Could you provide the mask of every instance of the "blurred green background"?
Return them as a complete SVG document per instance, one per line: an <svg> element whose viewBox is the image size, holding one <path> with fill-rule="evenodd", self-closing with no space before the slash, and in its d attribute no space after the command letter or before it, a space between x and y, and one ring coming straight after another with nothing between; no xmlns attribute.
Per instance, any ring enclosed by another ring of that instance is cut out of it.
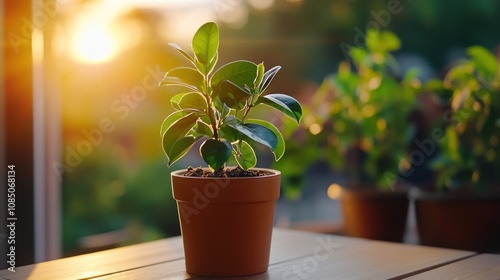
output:
<svg viewBox="0 0 500 280"><path fill-rule="evenodd" d="M311 101L312 95L326 76L337 71L339 64L346 59L346 48L363 44L367 28L392 30L401 40L402 48L394 54L402 69L418 67L422 81L441 76L453 61L464 56L465 48L476 44L498 52L500 37L500 2L495 0L458 1L404 0L313 0L242 0L138 1L86 0L61 2L53 34L53 52L59 63L53 67L54 84L61 94L62 100L63 149L62 162L69 166L68 158L75 153L80 160L63 173L62 191L63 243L64 255L71 255L92 250L141 242L179 234L176 207L171 195L169 174L173 169L204 164L195 152L169 170L161 149L159 127L171 110L168 93L164 89L150 88L161 71L181 64L180 59L166 44L172 41L186 47L194 31L205 21L217 21L221 28L221 42L219 64L236 59L247 59L258 63L264 61L268 68L278 64L283 67L269 91L291 94L305 104ZM301 200L291 202L281 199L278 205L277 222L336 217L338 211L327 198L326 191L331 178L316 179L312 170L307 178L298 178L307 182ZM314 154L314 147L302 147L291 144L284 158L307 161L306 156ZM114 234L108 243L88 243L88 237L104 233ZM110 120L113 128L98 137L89 133L98 129L103 119ZM263 152L258 166L271 167L272 156ZM282 122L278 116L269 115L268 119L276 123ZM83 143L92 143L86 151Z"/></svg>

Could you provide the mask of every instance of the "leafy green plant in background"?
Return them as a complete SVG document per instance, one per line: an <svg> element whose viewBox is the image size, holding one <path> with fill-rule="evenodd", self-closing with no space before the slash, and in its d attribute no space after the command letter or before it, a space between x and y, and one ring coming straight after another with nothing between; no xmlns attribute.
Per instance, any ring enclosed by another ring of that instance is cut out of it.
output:
<svg viewBox="0 0 500 280"><path fill-rule="evenodd" d="M117 152L115 143L104 143L97 147L95 152L83 159L78 168L65 174L62 187L62 215L63 255L67 256L102 248L83 248L80 242L86 237L123 229L126 235L124 240L116 240L116 246L138 243L180 234L177 214L167 215L164 213L176 213L176 203L171 197L171 188L156 188L155 184L159 178L166 177L163 160L159 159L145 162L138 162L137 167L126 166L124 158ZM168 185L170 180L165 180Z"/></svg>
<svg viewBox="0 0 500 280"><path fill-rule="evenodd" d="M396 181L399 169L409 164L407 152L414 135L414 128L410 123L410 115L416 108L418 102L416 98L421 87L415 70L411 70L404 74L400 81L396 76L398 65L391 53L400 48L400 42L397 36L391 32L370 30L366 38L366 47L353 47L350 52L354 70L346 61L340 64L338 73L327 77L318 90L309 109L314 118L304 120L311 133L325 140L324 151L320 154L335 168L344 170L351 185L375 185L383 189L391 187Z"/></svg>
<svg viewBox="0 0 500 280"><path fill-rule="evenodd" d="M160 85L183 87L185 91L172 97L171 104L176 110L165 119L161 127L161 134L163 141L163 148L170 165L184 156L200 138L206 137L200 147L200 154L212 171L221 171L232 155L240 167L246 169L254 167L258 162L252 145L259 144L266 146L273 152L276 160L281 158L285 150L284 140L279 130L272 124L264 120L247 118L248 114L252 108L261 104L270 106L280 111L298 123L302 115L302 109L299 103L293 98L284 94L263 94L279 70L279 65L266 71L263 63L258 64L243 60L234 61L214 70L218 60L219 30L215 23L209 22L200 27L193 37L192 44L193 56L174 44L170 44L186 58L192 65L191 67L178 67L169 71Z"/></svg>
<svg viewBox="0 0 500 280"><path fill-rule="evenodd" d="M492 187L498 188L500 181L500 156L499 152L500 138L500 78L499 61L490 51L480 46L475 46L467 49L469 58L460 62L448 71L443 81L429 81L429 86L437 92L447 103L449 110L445 120L448 121L444 136L440 144L440 154L433 162L432 166L438 173L437 184L441 189L445 188L473 187L477 189L484 189Z"/></svg>
<svg viewBox="0 0 500 280"><path fill-rule="evenodd" d="M75 254L82 250L79 246L79 241L86 236L122 229L126 227L127 221L125 216L119 210L119 196L112 187L112 183L123 175L120 169L120 163L116 156L112 152L111 147L107 146L107 150L98 148L97 152L84 159L78 168L71 172L65 174L62 187L62 220L63 248L65 256Z"/></svg>

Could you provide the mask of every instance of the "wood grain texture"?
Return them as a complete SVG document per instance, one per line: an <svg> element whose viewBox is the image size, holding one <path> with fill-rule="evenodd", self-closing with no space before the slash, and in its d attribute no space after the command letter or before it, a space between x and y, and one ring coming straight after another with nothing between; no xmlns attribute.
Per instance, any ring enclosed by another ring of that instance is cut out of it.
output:
<svg viewBox="0 0 500 280"><path fill-rule="evenodd" d="M384 279L401 278L437 266L461 259L473 255L473 252L462 251L393 243L373 241L357 244L344 248L339 248L328 255L312 255L299 259L271 266L269 270L265 275L260 275L244 279L287 279L291 280L306 279L324 280L345 279Z"/></svg>
<svg viewBox="0 0 500 280"><path fill-rule="evenodd" d="M72 257L41 263L16 268L16 272L7 271L7 270L0 271L0 279L18 280L25 279L49 280L64 279L84 279L138 268L154 264L183 258L183 252L182 241L180 237L176 237L109 250L78 256Z"/></svg>
<svg viewBox="0 0 500 280"><path fill-rule="evenodd" d="M500 279L500 255L488 254L482 254L446 265L406 279L417 280L430 280L434 279L445 280L496 280Z"/></svg>
<svg viewBox="0 0 500 280"><path fill-rule="evenodd" d="M473 252L376 241L354 238L274 228L269 271L262 274L234 279L250 279L255 280L282 279L299 280L312 279L316 280L327 279L380 279L401 278L419 273L472 256ZM209 279L211 278L188 275L185 270L181 237L175 237L157 241L48 262L18 268L17 272L0 271L0 279L99 279L103 280L116 279Z"/></svg>
<svg viewBox="0 0 500 280"><path fill-rule="evenodd" d="M273 237L270 260L270 265L273 265L304 258L310 255L314 255L315 251L323 255L327 255L327 250L333 251L342 248L346 248L356 244L369 242L363 239L343 237L331 235L316 234L307 232L297 231L293 231L275 228L273 231ZM184 260L175 260L177 261L163 263L105 276L91 279L107 280L110 279L146 279L150 280L167 279L211 279L209 278L186 274L185 269ZM238 276L236 279L245 279ZM232 278L222 278L226 280ZM267 274L261 274L260 277Z"/></svg>

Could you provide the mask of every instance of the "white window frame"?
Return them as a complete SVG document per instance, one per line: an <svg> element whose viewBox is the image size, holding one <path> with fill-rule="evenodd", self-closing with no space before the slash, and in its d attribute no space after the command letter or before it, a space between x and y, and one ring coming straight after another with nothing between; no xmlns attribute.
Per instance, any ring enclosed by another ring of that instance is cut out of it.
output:
<svg viewBox="0 0 500 280"><path fill-rule="evenodd" d="M47 25L39 28L35 26L32 38L33 72L33 98L34 172L34 202L35 254L34 258L36 262L58 259L62 256L61 211L61 177L52 168L54 162L60 161L62 141L61 133L60 94L56 88L47 81L55 74L49 65L52 58L51 51L51 35L48 29L55 24L52 17ZM41 4L47 5L56 0L44 1L32 0L33 15L44 12Z"/></svg>

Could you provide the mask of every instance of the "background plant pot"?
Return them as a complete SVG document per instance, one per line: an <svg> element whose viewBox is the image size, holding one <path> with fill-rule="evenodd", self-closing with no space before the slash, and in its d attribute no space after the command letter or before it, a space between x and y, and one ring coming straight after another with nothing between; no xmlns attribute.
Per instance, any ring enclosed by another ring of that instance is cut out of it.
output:
<svg viewBox="0 0 500 280"><path fill-rule="evenodd" d="M426 245L476 251L483 252L500 250L500 193L492 194L460 193L438 193L426 192L416 189L411 191L411 198L415 200L415 208L418 231L421 244Z"/></svg>
<svg viewBox="0 0 500 280"><path fill-rule="evenodd" d="M231 178L207 178L187 177L179 175L185 170L173 172L171 176L172 180L173 196L177 202L185 253L186 271L198 275L225 276L239 276L255 274L264 272L268 270L271 239L276 201L279 197L280 191L280 172L275 170L259 169L271 174L263 177Z"/></svg>
<svg viewBox="0 0 500 280"><path fill-rule="evenodd" d="M344 221L344 230L346 235L350 236L396 242L402 242L406 225L409 201L406 192L402 191L388 192L384 192L378 191L374 188L367 189L347 188L343 188L340 197Z"/></svg>

